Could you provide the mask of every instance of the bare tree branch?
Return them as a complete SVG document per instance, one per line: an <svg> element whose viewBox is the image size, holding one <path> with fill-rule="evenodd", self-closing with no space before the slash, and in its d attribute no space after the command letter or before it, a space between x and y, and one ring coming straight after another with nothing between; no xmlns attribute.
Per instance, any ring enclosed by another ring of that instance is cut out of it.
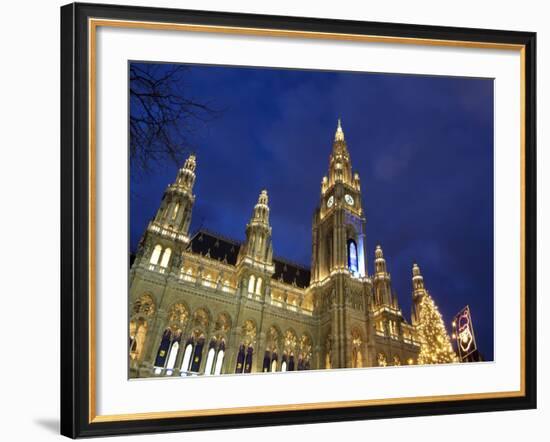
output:
<svg viewBox="0 0 550 442"><path fill-rule="evenodd" d="M173 161L179 166L188 152L194 150L190 140L194 125L198 123L207 123L219 115L220 111L216 110L207 103L203 103L192 98L184 83L185 73L191 68L181 65L130 63L130 116L129 120L130 150L130 159L134 167L144 172L149 171L154 163L167 160Z"/></svg>

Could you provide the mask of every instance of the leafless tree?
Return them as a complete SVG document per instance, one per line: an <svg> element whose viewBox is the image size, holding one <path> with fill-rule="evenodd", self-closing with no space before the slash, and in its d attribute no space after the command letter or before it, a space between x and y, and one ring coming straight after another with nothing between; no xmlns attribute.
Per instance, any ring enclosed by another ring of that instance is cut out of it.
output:
<svg viewBox="0 0 550 442"><path fill-rule="evenodd" d="M207 103L202 103L192 98L190 92L185 89L185 74L190 68L180 65L135 63L130 63L130 116L129 120L130 152L130 158L132 166L143 172L149 171L154 163L167 160L171 160L179 165L190 151L194 150L190 140L190 135L197 123L206 123L218 115L219 111L215 110Z"/></svg>

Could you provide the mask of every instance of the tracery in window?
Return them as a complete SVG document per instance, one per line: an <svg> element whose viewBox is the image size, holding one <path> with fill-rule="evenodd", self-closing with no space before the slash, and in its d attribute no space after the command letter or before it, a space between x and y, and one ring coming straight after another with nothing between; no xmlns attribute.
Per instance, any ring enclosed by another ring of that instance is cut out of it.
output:
<svg viewBox="0 0 550 442"><path fill-rule="evenodd" d="M154 248L150 258L150 264L155 265L157 265L159 260L162 249L162 246L159 244L157 244Z"/></svg>
<svg viewBox="0 0 550 442"><path fill-rule="evenodd" d="M171 250L170 248L166 248L164 251L161 261L160 266L164 268L165 268L168 266L171 255Z"/></svg>

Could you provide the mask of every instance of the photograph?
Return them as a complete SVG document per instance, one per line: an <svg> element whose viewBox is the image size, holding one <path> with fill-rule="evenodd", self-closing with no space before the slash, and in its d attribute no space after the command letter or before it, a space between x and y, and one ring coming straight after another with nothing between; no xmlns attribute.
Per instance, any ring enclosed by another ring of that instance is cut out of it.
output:
<svg viewBox="0 0 550 442"><path fill-rule="evenodd" d="M127 295L128 315L128 379L254 374L275 375L286 372L345 369L395 369L395 377L409 366L433 364L494 363L494 78L178 63L128 60L128 290Z"/></svg>

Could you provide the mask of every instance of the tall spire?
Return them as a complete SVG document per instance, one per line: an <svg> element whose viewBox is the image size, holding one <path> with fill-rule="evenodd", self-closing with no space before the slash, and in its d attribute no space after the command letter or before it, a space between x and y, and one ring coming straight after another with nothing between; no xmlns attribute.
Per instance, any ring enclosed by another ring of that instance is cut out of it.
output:
<svg viewBox="0 0 550 442"><path fill-rule="evenodd" d="M196 166L196 158L195 154L190 154L186 160L183 166L179 171L176 180L175 185L185 191L191 192L196 178L195 172Z"/></svg>
<svg viewBox="0 0 550 442"><path fill-rule="evenodd" d="M412 269L412 280L413 292L412 296L413 300L411 318L414 326L419 320L420 308L423 299L427 293L426 289L425 289L423 277L421 273L420 268L417 263L414 263Z"/></svg>
<svg viewBox="0 0 550 442"><path fill-rule="evenodd" d="M257 202L254 207L252 217L246 227L246 238L245 243L239 251L238 263L248 260L255 262L259 262L263 265L272 265L271 228L269 222L269 216L268 195L266 190L262 190L259 195Z"/></svg>
<svg viewBox="0 0 550 442"><path fill-rule="evenodd" d="M251 220L251 224L263 224L269 227L269 210L268 201L269 201L268 197L267 190L263 189L258 198L258 200L254 208L253 216Z"/></svg>
<svg viewBox="0 0 550 442"><path fill-rule="evenodd" d="M413 292L415 296L420 296L424 294L424 281L419 267L417 263L414 263L412 269L413 278L412 276L413 287Z"/></svg>
<svg viewBox="0 0 550 442"><path fill-rule="evenodd" d="M334 141L337 142L341 142L345 141L344 133L341 124L341 120L342 119L338 118L337 125L337 129L336 129Z"/></svg>
<svg viewBox="0 0 550 442"><path fill-rule="evenodd" d="M374 272L374 276L373 280L375 292L375 302L379 305L384 305L393 306L394 308L398 308L397 299L392 290L390 275L387 270L386 260L384 257L383 251L380 245L377 245L375 249Z"/></svg>
<svg viewBox="0 0 550 442"><path fill-rule="evenodd" d="M384 274L387 272L386 265L386 261L383 255L383 251L380 245L377 245L375 251L375 273L378 274Z"/></svg>
<svg viewBox="0 0 550 442"><path fill-rule="evenodd" d="M329 162L329 186L331 186L338 182L342 182L353 186L354 183L352 173L351 162L345 139L344 133L342 128L341 119L338 119L337 126L334 138L333 147Z"/></svg>

